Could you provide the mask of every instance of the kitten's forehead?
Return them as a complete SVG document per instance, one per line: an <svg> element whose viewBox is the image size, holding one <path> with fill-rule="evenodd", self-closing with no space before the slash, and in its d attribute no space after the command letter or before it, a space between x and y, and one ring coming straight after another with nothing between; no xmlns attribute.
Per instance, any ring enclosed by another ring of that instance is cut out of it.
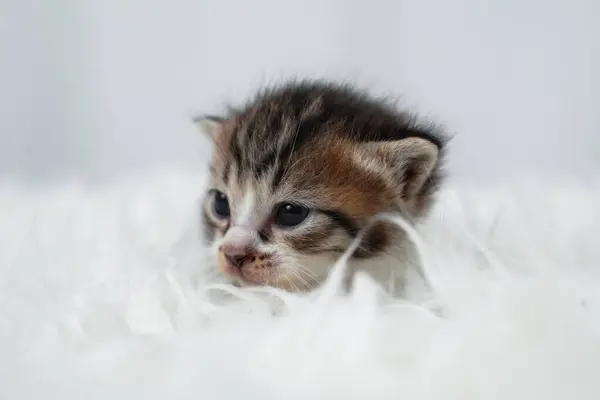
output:
<svg viewBox="0 0 600 400"><path fill-rule="evenodd" d="M432 130L422 129L415 125L411 115L397 111L394 106L344 86L333 86L317 83L293 84L269 90L258 95L241 109L230 113L221 126L212 167L213 177L228 188L235 203L242 200L246 192L251 193L257 204L291 200L304 200L329 207L344 209L351 215L371 215L390 205L399 194L397 190L398 180L390 176L391 172L384 162L375 162L373 157L360 150L368 142L396 141L410 137L421 137L439 146L439 140Z"/></svg>
<svg viewBox="0 0 600 400"><path fill-rule="evenodd" d="M243 220L264 219L276 204L289 201L303 204L311 208L342 211L347 215L359 218L371 216L389 206L396 195L390 182L392 178L385 175L389 172L380 165L374 165L368 158L362 159L352 143L334 136L325 136L305 144L301 149L288 153L284 159L277 152L274 160L270 164L254 165L254 172L251 166L245 166L246 170L239 170L239 165L231 158L226 184L234 207ZM255 154L264 156L267 152L257 150ZM258 167L261 173L255 172Z"/></svg>

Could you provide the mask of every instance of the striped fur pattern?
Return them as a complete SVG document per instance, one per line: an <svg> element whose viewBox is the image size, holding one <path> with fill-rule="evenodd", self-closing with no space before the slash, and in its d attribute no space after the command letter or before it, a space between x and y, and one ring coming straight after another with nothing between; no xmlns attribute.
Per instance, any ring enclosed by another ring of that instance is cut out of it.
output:
<svg viewBox="0 0 600 400"><path fill-rule="evenodd" d="M403 233L385 222L371 223L371 218L382 212L399 212L414 222L427 215L443 177L441 167L446 141L442 130L433 125L419 122L414 115L397 110L394 104L374 97L349 85L320 81L294 81L264 89L239 109L230 109L224 116L201 116L195 120L214 143L214 151L210 166L211 177L202 212L205 238L215 255L218 267L228 276L242 285L255 284L270 285L290 290L303 290L313 288L326 277L329 268L363 228L370 227L352 258L353 267L369 271L382 264L397 264L407 258L408 249ZM306 214L302 222L290 227L279 223L281 214L291 207L297 212L292 217L298 219L300 209ZM230 211L226 216L218 214L226 205Z"/></svg>

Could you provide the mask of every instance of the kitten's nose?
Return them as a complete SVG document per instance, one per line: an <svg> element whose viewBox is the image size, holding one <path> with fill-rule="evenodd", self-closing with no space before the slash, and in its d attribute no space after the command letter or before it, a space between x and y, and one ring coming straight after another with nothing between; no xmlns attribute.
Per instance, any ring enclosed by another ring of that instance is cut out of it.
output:
<svg viewBox="0 0 600 400"><path fill-rule="evenodd" d="M246 260L250 259L255 251L256 236L256 232L245 227L235 226L230 228L219 249L223 254L227 262L233 266L238 267L242 267L242 265Z"/></svg>
<svg viewBox="0 0 600 400"><path fill-rule="evenodd" d="M225 257L230 264L237 267L241 267L245 260L249 259L252 253L252 252L249 248L244 246L228 245L223 245L220 250L222 251Z"/></svg>

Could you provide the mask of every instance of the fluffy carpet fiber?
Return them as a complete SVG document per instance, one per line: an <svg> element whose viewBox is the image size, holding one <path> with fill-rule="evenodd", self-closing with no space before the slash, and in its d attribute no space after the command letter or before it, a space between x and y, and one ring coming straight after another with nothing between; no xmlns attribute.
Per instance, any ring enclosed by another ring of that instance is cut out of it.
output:
<svg viewBox="0 0 600 400"><path fill-rule="evenodd" d="M351 296L339 296L334 278L318 294L304 296L265 291L240 290L221 284L213 271L206 269L198 239L197 199L202 190L202 177L179 170L163 170L100 185L64 184L49 187L28 185L5 179L0 182L0 399L367 399L600 399L600 193L597 185L525 185L501 188L447 188L429 222L418 230L428 290L414 281L404 299L387 299L372 281L360 275Z"/></svg>

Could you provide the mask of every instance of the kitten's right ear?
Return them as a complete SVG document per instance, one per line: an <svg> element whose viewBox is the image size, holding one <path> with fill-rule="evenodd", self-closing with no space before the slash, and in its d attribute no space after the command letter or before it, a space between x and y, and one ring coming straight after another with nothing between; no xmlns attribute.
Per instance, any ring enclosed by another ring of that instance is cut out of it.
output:
<svg viewBox="0 0 600 400"><path fill-rule="evenodd" d="M193 122L199 130L203 134L211 140L214 141L222 129L224 119L216 116L208 115L202 115L193 118Z"/></svg>

